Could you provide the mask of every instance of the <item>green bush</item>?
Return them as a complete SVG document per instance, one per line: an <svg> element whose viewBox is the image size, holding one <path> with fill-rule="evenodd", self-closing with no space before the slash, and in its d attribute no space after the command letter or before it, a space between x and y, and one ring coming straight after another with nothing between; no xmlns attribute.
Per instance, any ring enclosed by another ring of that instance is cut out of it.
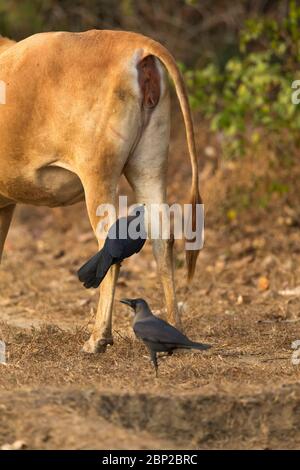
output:
<svg viewBox="0 0 300 470"><path fill-rule="evenodd" d="M14 0L0 0L0 33L5 36L11 36L11 33L18 32L29 29L34 33L42 30L43 20L42 11L49 6L49 1L35 0L24 0L21 2Z"/></svg>
<svg viewBox="0 0 300 470"><path fill-rule="evenodd" d="M209 121L211 130L220 133L221 139L225 152L231 156L241 155L244 151L247 144L255 145L268 134L270 138L270 143L277 144L283 138L293 144L299 144L300 117L299 106L293 104L291 100L293 90L291 86L293 81L300 78L300 8L294 0L289 3L289 10L284 20L278 21L265 17L247 20L241 31L239 41L239 53L227 61L223 67L215 63L210 63L203 68L196 70L183 70L187 83L192 107L200 110Z"/></svg>

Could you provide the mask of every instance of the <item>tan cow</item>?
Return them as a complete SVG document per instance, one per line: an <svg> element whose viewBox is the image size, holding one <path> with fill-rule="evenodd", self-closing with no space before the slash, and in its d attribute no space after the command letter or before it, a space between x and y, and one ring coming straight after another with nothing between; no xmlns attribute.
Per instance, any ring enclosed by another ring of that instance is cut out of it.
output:
<svg viewBox="0 0 300 470"><path fill-rule="evenodd" d="M168 84L165 72L165 68L173 80L184 118L192 170L192 204L200 202L198 187L198 169L191 115L183 80L174 59L162 45L142 35L128 32L91 30L83 33L58 32L37 34L17 43L0 38L0 79L6 83L6 104L0 106L0 251L1 255L15 205L23 203L53 207L69 205L85 199L90 221L95 233L97 225L96 209L102 202L115 204L119 177L124 173L140 203L164 203L166 199L166 176L170 121ZM119 267L113 266L100 286L100 299L94 328L90 338L84 346L84 351L91 353L105 351L107 344L112 344L112 312L114 293ZM153 240L153 248L165 295L168 319L174 323L179 322L179 318L175 293L172 257L172 241ZM193 276L198 251L187 251L188 275ZM104 240L98 239L100 249Z"/></svg>

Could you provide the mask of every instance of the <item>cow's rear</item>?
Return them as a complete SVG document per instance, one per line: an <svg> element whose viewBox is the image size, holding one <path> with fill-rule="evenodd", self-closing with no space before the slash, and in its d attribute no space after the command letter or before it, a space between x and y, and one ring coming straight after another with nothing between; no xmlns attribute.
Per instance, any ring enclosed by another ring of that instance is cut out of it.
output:
<svg viewBox="0 0 300 470"><path fill-rule="evenodd" d="M118 182L122 173L126 174L140 204L166 203L166 178L170 123L169 94L165 68L173 80L184 118L192 170L192 194L193 208L200 199L198 188L198 169L191 115L183 80L174 59L164 47L149 38L129 32L95 30L84 33L68 33L62 32L38 34L18 43L13 47L11 42L0 40L0 80L7 82L7 104L0 108L0 249L1 253L15 204L19 202L48 205L63 205L78 202L84 195L90 220L101 249L104 240L97 234L98 219L97 210L100 204L116 204ZM101 284L99 305L94 330L84 348L85 352L97 352L105 350L107 344L112 344L111 322L114 293L119 267L113 266ZM168 317L173 323L180 323L175 292L172 253L172 241L161 238L152 242L165 295ZM197 251L188 254L188 271L192 276L197 256Z"/></svg>

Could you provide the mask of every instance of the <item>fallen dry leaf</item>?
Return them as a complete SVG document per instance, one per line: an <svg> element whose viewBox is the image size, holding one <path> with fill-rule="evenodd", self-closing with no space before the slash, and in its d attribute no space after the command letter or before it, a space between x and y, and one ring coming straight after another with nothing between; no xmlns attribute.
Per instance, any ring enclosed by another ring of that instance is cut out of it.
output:
<svg viewBox="0 0 300 470"><path fill-rule="evenodd" d="M261 276L258 280L258 289L262 291L267 290L269 287L270 283L268 278L264 276Z"/></svg>

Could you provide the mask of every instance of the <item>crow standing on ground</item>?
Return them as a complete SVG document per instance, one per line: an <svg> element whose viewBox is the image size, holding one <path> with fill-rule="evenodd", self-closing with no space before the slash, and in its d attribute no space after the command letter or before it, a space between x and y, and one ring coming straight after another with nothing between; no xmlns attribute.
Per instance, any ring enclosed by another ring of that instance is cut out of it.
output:
<svg viewBox="0 0 300 470"><path fill-rule="evenodd" d="M78 271L79 280L83 283L85 288L98 287L106 275L110 267L115 264L122 262L125 259L140 251L145 243L147 237L144 225L144 217L142 217L142 222L135 227L139 234L136 239L131 238L129 231L131 223L137 218L144 215L144 206L140 206L135 209L136 214L118 219L110 228L107 235L103 248L85 263ZM125 239L123 231L125 231Z"/></svg>
<svg viewBox="0 0 300 470"><path fill-rule="evenodd" d="M142 299L122 299L121 302L131 307L135 313L133 324L133 329L137 337L141 339L145 344L149 352L156 371L156 378L158 371L157 352L165 352L169 355L171 355L175 349L192 349L205 350L210 348L212 346L192 341L174 327L163 320L153 315L146 301Z"/></svg>

